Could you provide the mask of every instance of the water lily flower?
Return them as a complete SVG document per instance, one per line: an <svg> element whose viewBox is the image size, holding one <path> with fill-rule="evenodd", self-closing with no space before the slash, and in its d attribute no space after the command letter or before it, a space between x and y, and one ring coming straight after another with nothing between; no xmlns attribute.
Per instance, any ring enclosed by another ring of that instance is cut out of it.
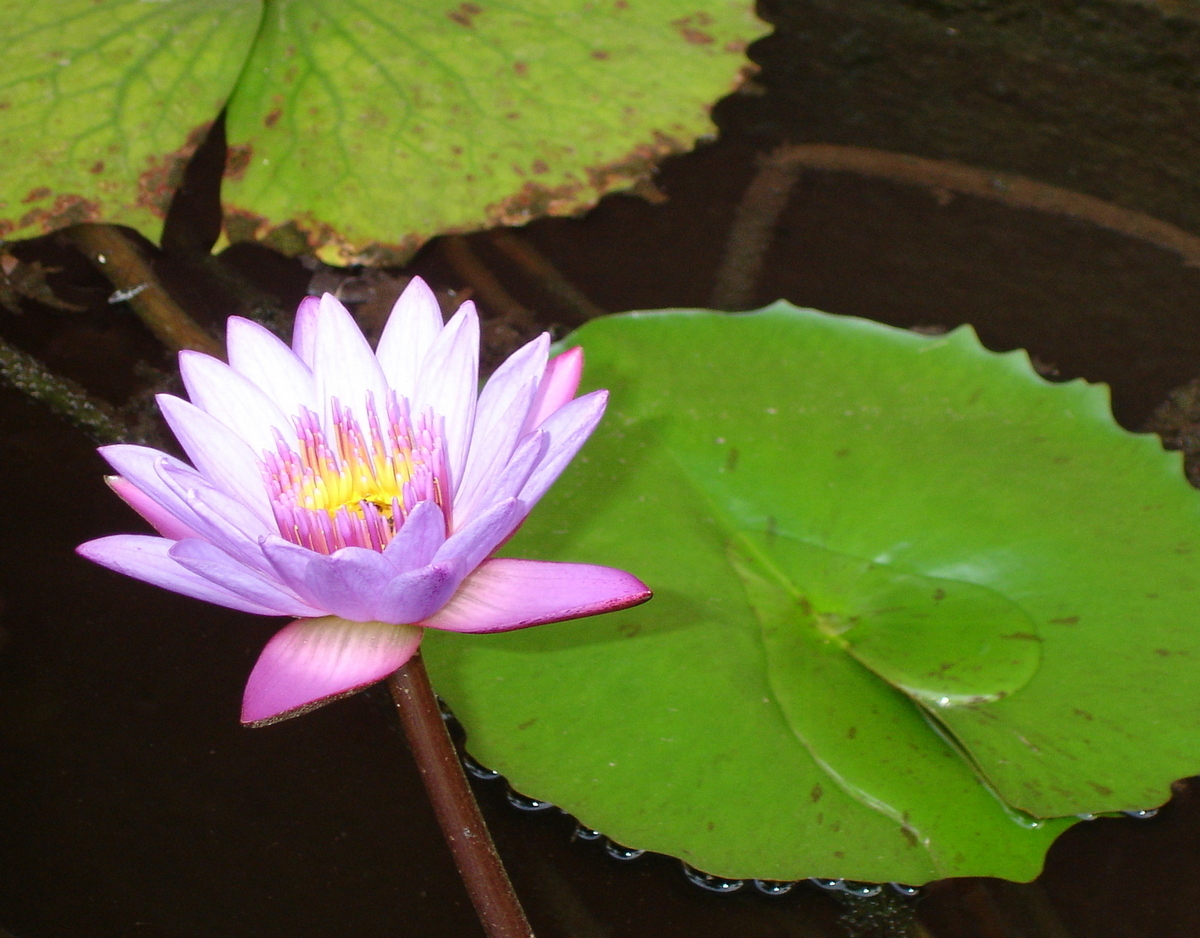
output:
<svg viewBox="0 0 1200 938"><path fill-rule="evenodd" d="M267 643L249 677L241 721L252 724L274 722L355 692L395 672L416 652L425 628L478 633L510 630L624 608L649 598L649 590L634 576L608 567L493 557L577 452L604 414L606 391L575 397L583 364L579 348L549 359L549 335L542 335L513 354L478 392L479 320L471 302L465 303L444 326L436 299L422 280L414 279L395 306L374 352L347 311L332 295L306 298L298 310L291 348L255 322L233 316L227 327L228 365L202 353L182 351L179 364L189 400L160 394L160 409L192 464L137 444L107 446L99 450L117 473L109 483L162 536L118 535L88 541L78 553L113 570L199 599L251 613L295 618Z"/></svg>

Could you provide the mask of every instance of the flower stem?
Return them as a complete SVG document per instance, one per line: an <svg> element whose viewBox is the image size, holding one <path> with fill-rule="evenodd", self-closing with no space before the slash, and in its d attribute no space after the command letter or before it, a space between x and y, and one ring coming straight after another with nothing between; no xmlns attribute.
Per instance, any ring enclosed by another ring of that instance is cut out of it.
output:
<svg viewBox="0 0 1200 938"><path fill-rule="evenodd" d="M493 843L444 722L419 652L389 678L389 685L425 787L446 840L477 913L489 938L533 938L533 933Z"/></svg>

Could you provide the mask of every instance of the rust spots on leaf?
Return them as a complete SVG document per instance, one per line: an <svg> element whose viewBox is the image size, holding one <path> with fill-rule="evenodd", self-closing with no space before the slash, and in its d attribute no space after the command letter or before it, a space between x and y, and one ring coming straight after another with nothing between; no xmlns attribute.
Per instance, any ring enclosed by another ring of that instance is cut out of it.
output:
<svg viewBox="0 0 1200 938"><path fill-rule="evenodd" d="M482 8L475 3L463 2L458 7L447 12L447 16L456 23L469 28L474 26L474 18L483 12Z"/></svg>
<svg viewBox="0 0 1200 938"><path fill-rule="evenodd" d="M415 235L408 235L396 243L365 243L347 238L332 225L311 216L303 215L282 224L275 224L266 217L234 205L227 205L224 217L226 234L231 242L253 241L263 243L289 256L312 253L326 263L337 265L400 266L409 261L426 239Z"/></svg>
<svg viewBox="0 0 1200 938"><path fill-rule="evenodd" d="M252 146L248 144L229 146L227 150L224 177L236 181L243 178L252 158L253 152Z"/></svg>
<svg viewBox="0 0 1200 938"><path fill-rule="evenodd" d="M516 75L524 78L528 73L528 64L523 61L513 61L513 69Z"/></svg>
<svg viewBox="0 0 1200 938"><path fill-rule="evenodd" d="M278 107L273 109L264 117L263 122L265 126L269 128L274 126L278 121L282 115L282 109Z"/></svg>
<svg viewBox="0 0 1200 938"><path fill-rule="evenodd" d="M51 196L52 190L47 187L43 186L32 189L22 200L22 204L28 204L46 199Z"/></svg>
<svg viewBox="0 0 1200 938"><path fill-rule="evenodd" d="M634 186L648 179L661 159L668 155L685 152L690 148L681 141L664 134L656 133L652 143L637 146L618 160L585 169L587 182L572 178L557 186L551 186L529 180L514 194L489 206L485 216L488 225L521 225L539 217L577 214L591 207L600 197L617 190ZM542 174L541 165L548 165L539 159L532 164L534 174Z"/></svg>
<svg viewBox="0 0 1200 938"><path fill-rule="evenodd" d="M204 140L211 126L211 121L193 128L182 147L160 156L154 155L147 158L147 168L138 176L138 194L136 204L160 218L165 218L171 200L182 181L185 169L192 156Z"/></svg>
<svg viewBox="0 0 1200 938"><path fill-rule="evenodd" d="M104 161L98 159L89 169L90 173L97 175L103 172L105 165Z"/></svg>
<svg viewBox="0 0 1200 938"><path fill-rule="evenodd" d="M590 54L593 59L602 60L608 59L611 55L608 51L601 49L595 49Z"/></svg>
<svg viewBox="0 0 1200 938"><path fill-rule="evenodd" d="M711 33L705 31L705 27L711 26L714 21L711 15L704 11L700 11L673 21L672 24L680 34L687 42L700 45L713 43L714 39Z"/></svg>
<svg viewBox="0 0 1200 938"><path fill-rule="evenodd" d="M51 205L31 209L15 222L7 219L0 220L0 238L13 231L33 227L45 233L75 224L100 220L101 216L99 204L78 194L62 193L54 197L54 201ZM43 201L51 196L52 192L48 191L39 195L36 201Z"/></svg>

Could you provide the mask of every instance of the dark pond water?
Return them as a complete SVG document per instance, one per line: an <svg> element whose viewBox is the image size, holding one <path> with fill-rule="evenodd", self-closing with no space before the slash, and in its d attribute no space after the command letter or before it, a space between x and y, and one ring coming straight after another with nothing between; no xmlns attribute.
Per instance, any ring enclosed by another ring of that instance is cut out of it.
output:
<svg viewBox="0 0 1200 938"><path fill-rule="evenodd" d="M134 527L131 516L102 483L102 465L83 434L14 392L0 388L0 500L5 516L0 555L0 924L18 938L368 938L481 936L426 802L386 694L376 689L281 725L247 731L236 723L242 684L262 644L279 624L207 606L105 572L73 556L81 540ZM844 174L805 172L779 223L756 294L908 327L973 324L992 349L1026 348L1059 376L1108 382L1120 422L1137 429L1172 388L1200 375L1200 274L1166 251L1085 224L967 197L939 200L930 191ZM479 782L477 793L535 927L542 938L613 938L738 935L747 938L904 934L904 909L880 916L861 906L848 927L839 899L806 884L781 897L708 894L685 882L675 862L661 857L614 861L598 843L572 840L573 822L553 810L530 815L510 808L501 783ZM917 905L912 933L947 938L1123 938L1200 935L1200 802L1184 783L1171 803L1153 820L1100 820L1079 824L1056 843L1036 884L962 880L933 884ZM543 220L524 232L593 301L609 310L705 305L739 198L755 172L754 155L788 135L763 123L764 107L789 100L777 89L763 98L722 105L722 140L666 165L658 181L665 204L614 196L582 220ZM0 313L5 336L120 404L170 362L79 260L48 239L21 254L65 267L51 283L87 311L67 314L30 303L22 314ZM237 248L227 257L283 305L293 305L309 279L302 265ZM513 294L552 327L570 317L479 236L471 242ZM220 315L220 293L185 257L161 257L163 275L186 286L189 307L202 317ZM813 40L811 28L765 44L766 81L797 66L785 53ZM412 267L442 287L462 284L436 243ZM793 9L836 33L815 3ZM870 21L851 24L869 44ZM885 144L876 125L864 143ZM833 115L805 114L834 128Z"/></svg>

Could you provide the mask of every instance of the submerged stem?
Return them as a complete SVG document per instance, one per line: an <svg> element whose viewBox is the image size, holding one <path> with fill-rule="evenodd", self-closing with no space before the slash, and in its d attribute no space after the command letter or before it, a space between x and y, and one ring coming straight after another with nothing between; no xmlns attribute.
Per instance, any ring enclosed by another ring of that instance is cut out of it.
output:
<svg viewBox="0 0 1200 938"><path fill-rule="evenodd" d="M444 723L421 657L418 653L390 677L389 683L404 729L435 813L475 908L489 938L533 938L533 934L489 833Z"/></svg>
<svg viewBox="0 0 1200 938"><path fill-rule="evenodd" d="M89 223L74 226L66 230L66 235L109 280L117 292L110 299L110 303L123 299L158 339L171 350L194 349L219 358L224 358L223 345L202 329L168 294L154 273L149 263L140 255L131 239L115 225Z"/></svg>

